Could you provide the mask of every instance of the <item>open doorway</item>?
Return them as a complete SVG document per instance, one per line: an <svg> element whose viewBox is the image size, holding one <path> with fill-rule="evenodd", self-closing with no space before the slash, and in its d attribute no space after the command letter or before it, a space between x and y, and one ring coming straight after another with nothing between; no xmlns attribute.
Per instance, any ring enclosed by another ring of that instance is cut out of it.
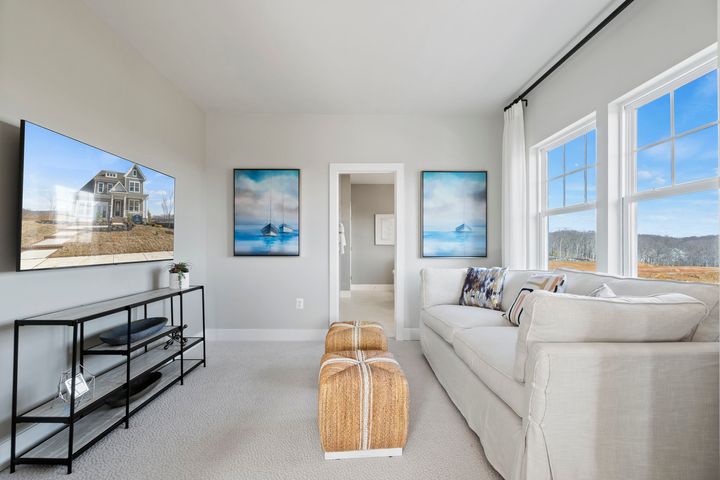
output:
<svg viewBox="0 0 720 480"><path fill-rule="evenodd" d="M339 259L340 273L340 321L374 321L382 324L389 337L395 337L394 301L395 220L394 195L394 173L353 173L340 175L339 181L340 187Z"/></svg>
<svg viewBox="0 0 720 480"><path fill-rule="evenodd" d="M402 340L404 336L403 243L403 166L399 164L330 164L330 171L330 289L330 321L374 321L382 324L387 335Z"/></svg>

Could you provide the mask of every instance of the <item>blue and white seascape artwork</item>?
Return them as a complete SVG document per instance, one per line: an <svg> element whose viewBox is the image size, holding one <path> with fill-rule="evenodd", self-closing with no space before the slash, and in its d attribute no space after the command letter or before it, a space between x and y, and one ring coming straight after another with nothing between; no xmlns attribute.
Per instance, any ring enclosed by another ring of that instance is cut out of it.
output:
<svg viewBox="0 0 720 480"><path fill-rule="evenodd" d="M300 171L296 169L235 169L234 174L234 252L235 256L298 256L300 228L299 221L299 179Z"/></svg>
<svg viewBox="0 0 720 480"><path fill-rule="evenodd" d="M422 253L423 257L487 257L487 171L426 171L422 174L423 186L423 232Z"/></svg>

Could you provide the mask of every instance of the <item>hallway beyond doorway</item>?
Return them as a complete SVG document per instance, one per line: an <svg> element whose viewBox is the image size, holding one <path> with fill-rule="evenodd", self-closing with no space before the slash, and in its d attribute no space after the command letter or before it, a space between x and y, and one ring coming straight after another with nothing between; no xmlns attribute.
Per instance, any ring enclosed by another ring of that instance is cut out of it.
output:
<svg viewBox="0 0 720 480"><path fill-rule="evenodd" d="M381 323L388 338L395 338L394 303L394 295L393 291L373 290L352 290L350 297L342 297L340 300L340 318L344 321L369 321Z"/></svg>

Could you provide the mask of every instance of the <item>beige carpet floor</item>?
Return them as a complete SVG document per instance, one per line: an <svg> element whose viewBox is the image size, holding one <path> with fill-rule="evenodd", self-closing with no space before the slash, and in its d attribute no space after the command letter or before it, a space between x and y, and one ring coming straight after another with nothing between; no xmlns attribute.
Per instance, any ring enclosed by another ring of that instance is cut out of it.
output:
<svg viewBox="0 0 720 480"><path fill-rule="evenodd" d="M501 479L486 460L480 444L435 378L421 353L418 342L396 342L391 340L390 346L407 374L411 395L411 421L408 441L403 457L324 461L316 425L316 382L322 346L319 342L253 343L210 343L208 347L208 367L197 369L188 376L184 386L176 385L131 419L130 430L117 429L77 459L72 477L64 477L64 467L20 466L12 477L7 469L0 474L0 478L12 480L69 478L77 480L124 479L227 480L250 479L432 479L473 480Z"/></svg>

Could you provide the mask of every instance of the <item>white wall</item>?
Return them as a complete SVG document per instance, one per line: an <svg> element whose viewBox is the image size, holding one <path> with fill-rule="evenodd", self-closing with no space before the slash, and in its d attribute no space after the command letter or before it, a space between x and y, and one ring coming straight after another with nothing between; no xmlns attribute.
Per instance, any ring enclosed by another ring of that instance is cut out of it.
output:
<svg viewBox="0 0 720 480"><path fill-rule="evenodd" d="M394 186L385 184L353 184L351 188L352 230L352 276L351 283L357 285L380 284L389 285L394 283L393 276L395 249L393 245L375 245L375 214L394 214Z"/></svg>
<svg viewBox="0 0 720 480"><path fill-rule="evenodd" d="M13 320L65 307L121 295L168 284L163 263L155 263L15 273L19 129L20 119L27 119L177 177L175 258L193 262L193 283L206 281L203 165L205 153L205 114L123 42L79 1L0 0L0 171L0 318L0 465L5 463L8 454L9 418L11 410L12 328ZM21 335L21 357L26 368L20 372L23 381L19 393L21 408L54 393L65 360L69 331L61 327L23 327ZM189 313L198 304L188 303Z"/></svg>
<svg viewBox="0 0 720 480"><path fill-rule="evenodd" d="M527 97L529 101L525 114L526 144L529 148L558 131L591 113L596 112L597 131L598 187L598 268L619 274L619 258L606 258L604 245L619 242L619 232L607 209L608 104L633 89L717 41L717 0L642 0L632 4Z"/></svg>
<svg viewBox="0 0 720 480"><path fill-rule="evenodd" d="M502 118L500 113L491 117L457 115L441 116L357 115L236 115L208 114L207 135L208 267L213 279L210 294L214 327L229 329L324 329L328 321L328 164L335 162L396 162L405 164L406 212L406 327L419 326L419 270L427 266L499 265L500 260L500 157ZM232 257L232 171L233 167L289 167L301 169L301 256L296 258ZM423 259L419 258L420 172L424 169L488 169L489 222L488 257L484 259ZM295 310L296 297L305 298L305 310Z"/></svg>

